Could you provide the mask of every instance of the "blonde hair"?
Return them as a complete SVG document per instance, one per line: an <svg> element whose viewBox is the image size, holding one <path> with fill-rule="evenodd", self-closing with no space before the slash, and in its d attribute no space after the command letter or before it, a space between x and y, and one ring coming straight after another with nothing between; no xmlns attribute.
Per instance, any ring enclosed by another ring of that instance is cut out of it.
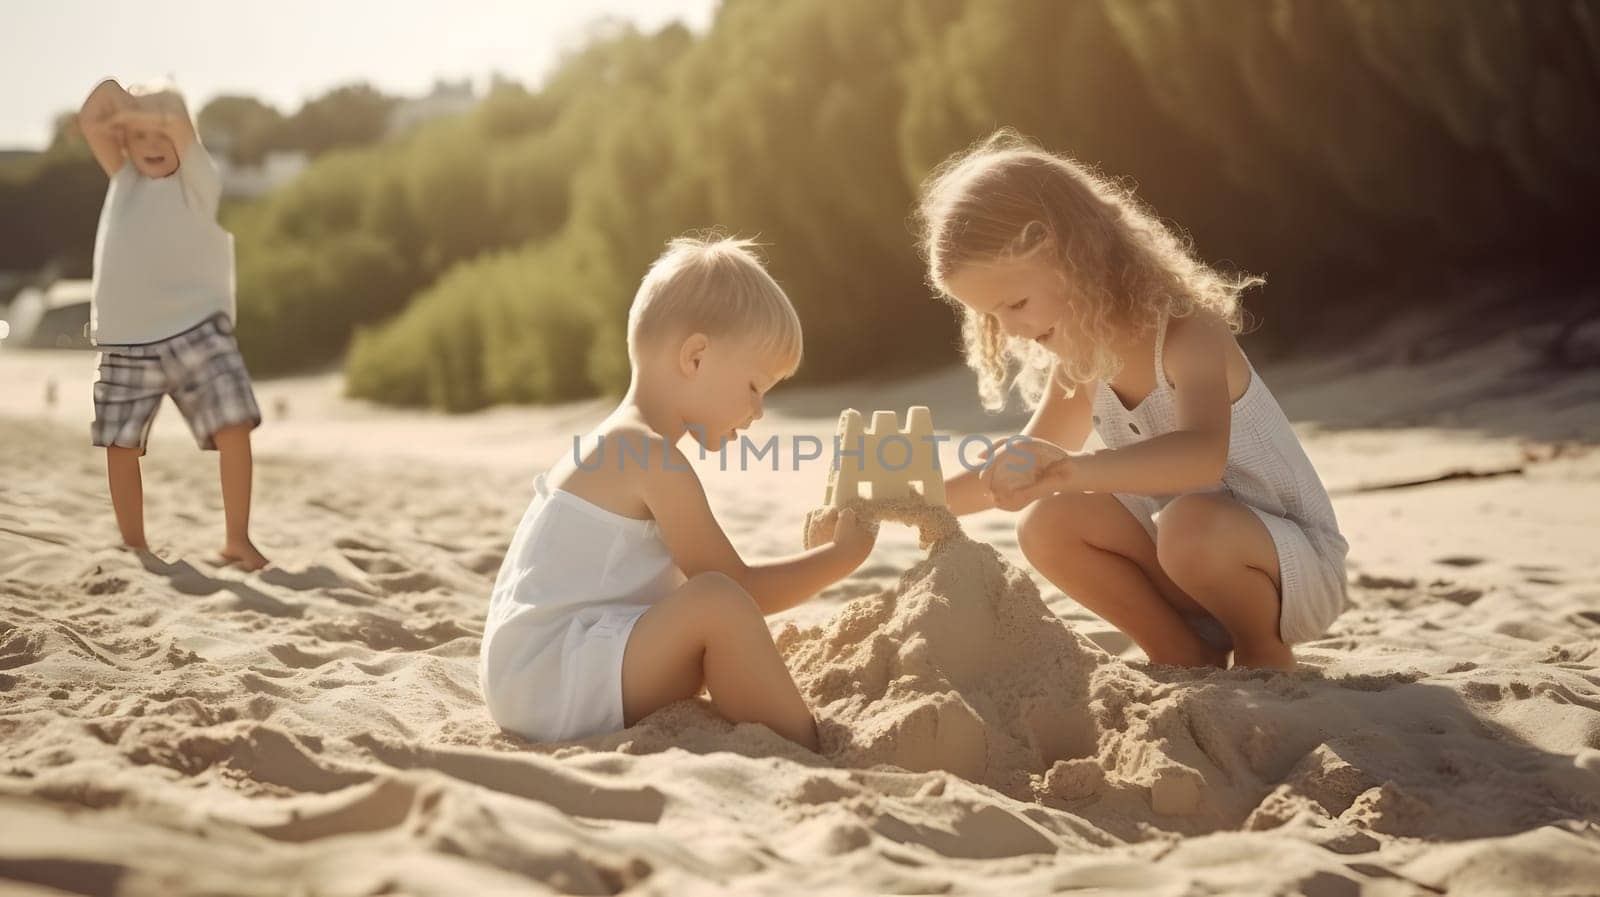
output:
<svg viewBox="0 0 1600 897"><path fill-rule="evenodd" d="M1185 316L1202 311L1214 314L1236 332L1243 328L1240 292L1265 281L1257 276L1225 276L1195 258L1187 241L1171 230L1128 191L1069 158L1047 152L1008 127L945 161L923 182L918 210L919 240L932 288L961 312L965 362L978 374L980 395L987 410L1004 409L1008 390L1016 388L1032 408L1043 399L1057 356L1033 341L1006 337L994 316L961 305L950 292L947 279L964 264L1024 259L1047 250L1068 291L1089 301L1068 303L1077 333L1088 345L1072 345L1059 361L1069 396L1079 385L1114 376L1122 365L1109 348L1115 336L1152 329L1163 316Z"/></svg>
<svg viewBox="0 0 1600 897"><path fill-rule="evenodd" d="M664 337L703 333L710 337L727 336L757 340L759 350L782 363L783 378L792 375L800 363L803 350L801 323L789 299L765 268L753 241L714 234L682 236L673 240L651 266L637 290L629 312L627 337L630 357L637 367L641 347Z"/></svg>

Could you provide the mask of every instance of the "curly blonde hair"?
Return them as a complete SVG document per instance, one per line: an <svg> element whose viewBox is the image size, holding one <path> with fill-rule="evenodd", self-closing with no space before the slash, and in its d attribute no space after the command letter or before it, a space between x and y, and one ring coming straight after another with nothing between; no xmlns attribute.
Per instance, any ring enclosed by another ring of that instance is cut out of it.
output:
<svg viewBox="0 0 1600 897"><path fill-rule="evenodd" d="M1244 328L1240 293L1265 281L1257 276L1221 274L1196 258L1187 240L1175 233L1129 191L1067 157L1049 153L1008 127L943 162L923 183L917 213L920 247L927 263L929 284L962 314L962 340L966 362L978 375L980 396L987 410L1003 410L1010 388L1018 389L1029 407L1037 407L1050 383L1057 356L1033 341L1005 336L994 316L962 305L949 291L947 279L964 264L1024 259L1048 251L1069 293L1087 301L1068 303L1078 339L1058 361L1066 382L1059 384L1070 396L1078 386L1114 376L1122 365L1109 348L1116 336L1153 329L1163 316L1185 316L1199 312L1213 313L1237 333Z"/></svg>

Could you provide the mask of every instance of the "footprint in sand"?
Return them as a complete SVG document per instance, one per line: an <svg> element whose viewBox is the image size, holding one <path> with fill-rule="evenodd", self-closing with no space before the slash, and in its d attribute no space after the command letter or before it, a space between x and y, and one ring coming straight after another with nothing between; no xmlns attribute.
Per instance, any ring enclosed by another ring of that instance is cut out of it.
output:
<svg viewBox="0 0 1600 897"><path fill-rule="evenodd" d="M266 650L273 656L286 666L297 669L307 669L316 668L338 659L360 656L360 652L349 648L332 648L325 651L318 651L302 647L296 644L284 642L267 646Z"/></svg>
<svg viewBox="0 0 1600 897"><path fill-rule="evenodd" d="M389 574L406 571L408 568L391 554L383 551L361 552L346 550L343 555L353 566L369 574Z"/></svg>
<svg viewBox="0 0 1600 897"><path fill-rule="evenodd" d="M479 633L465 629L453 620L439 620L419 628L409 628L398 620L368 612L362 612L337 620L314 623L303 631L328 642L343 643L356 642L378 651L396 649L410 651L428 650L461 638L477 638Z"/></svg>
<svg viewBox="0 0 1600 897"><path fill-rule="evenodd" d="M1352 584L1360 588L1371 589L1409 590L1417 587L1418 581L1413 578L1402 578L1362 574L1355 578Z"/></svg>
<svg viewBox="0 0 1600 897"><path fill-rule="evenodd" d="M445 587L449 584L430 572L414 570L393 575L375 576L373 582L390 594L403 593L422 593Z"/></svg>
<svg viewBox="0 0 1600 897"><path fill-rule="evenodd" d="M501 565L505 553L504 549L496 550L485 549L467 552L457 559L457 563L465 569L477 574L486 576L495 574Z"/></svg>
<svg viewBox="0 0 1600 897"><path fill-rule="evenodd" d="M356 539L347 537L335 538L333 545L337 548L341 550L364 552L380 552L382 549Z"/></svg>

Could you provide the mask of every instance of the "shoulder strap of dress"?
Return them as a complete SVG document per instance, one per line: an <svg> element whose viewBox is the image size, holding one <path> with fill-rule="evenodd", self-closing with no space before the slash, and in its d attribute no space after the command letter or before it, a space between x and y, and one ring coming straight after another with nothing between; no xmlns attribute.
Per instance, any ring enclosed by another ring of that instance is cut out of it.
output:
<svg viewBox="0 0 1600 897"><path fill-rule="evenodd" d="M1155 388L1160 389L1168 385L1168 381L1164 366L1164 346L1169 318L1169 314L1163 313L1158 317L1154 346Z"/></svg>

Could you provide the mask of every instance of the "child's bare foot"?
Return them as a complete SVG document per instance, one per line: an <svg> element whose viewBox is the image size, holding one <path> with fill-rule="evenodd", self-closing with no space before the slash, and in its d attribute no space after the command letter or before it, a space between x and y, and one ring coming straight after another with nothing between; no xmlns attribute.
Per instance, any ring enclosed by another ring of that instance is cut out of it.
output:
<svg viewBox="0 0 1600 897"><path fill-rule="evenodd" d="M1273 644L1265 645L1236 646L1234 653L1234 667L1241 667L1290 671L1295 669L1296 663L1291 646L1279 641Z"/></svg>
<svg viewBox="0 0 1600 897"><path fill-rule="evenodd" d="M245 540L238 542L228 542L220 552L223 563L235 566L248 572L258 570L268 565L269 561L249 540Z"/></svg>

